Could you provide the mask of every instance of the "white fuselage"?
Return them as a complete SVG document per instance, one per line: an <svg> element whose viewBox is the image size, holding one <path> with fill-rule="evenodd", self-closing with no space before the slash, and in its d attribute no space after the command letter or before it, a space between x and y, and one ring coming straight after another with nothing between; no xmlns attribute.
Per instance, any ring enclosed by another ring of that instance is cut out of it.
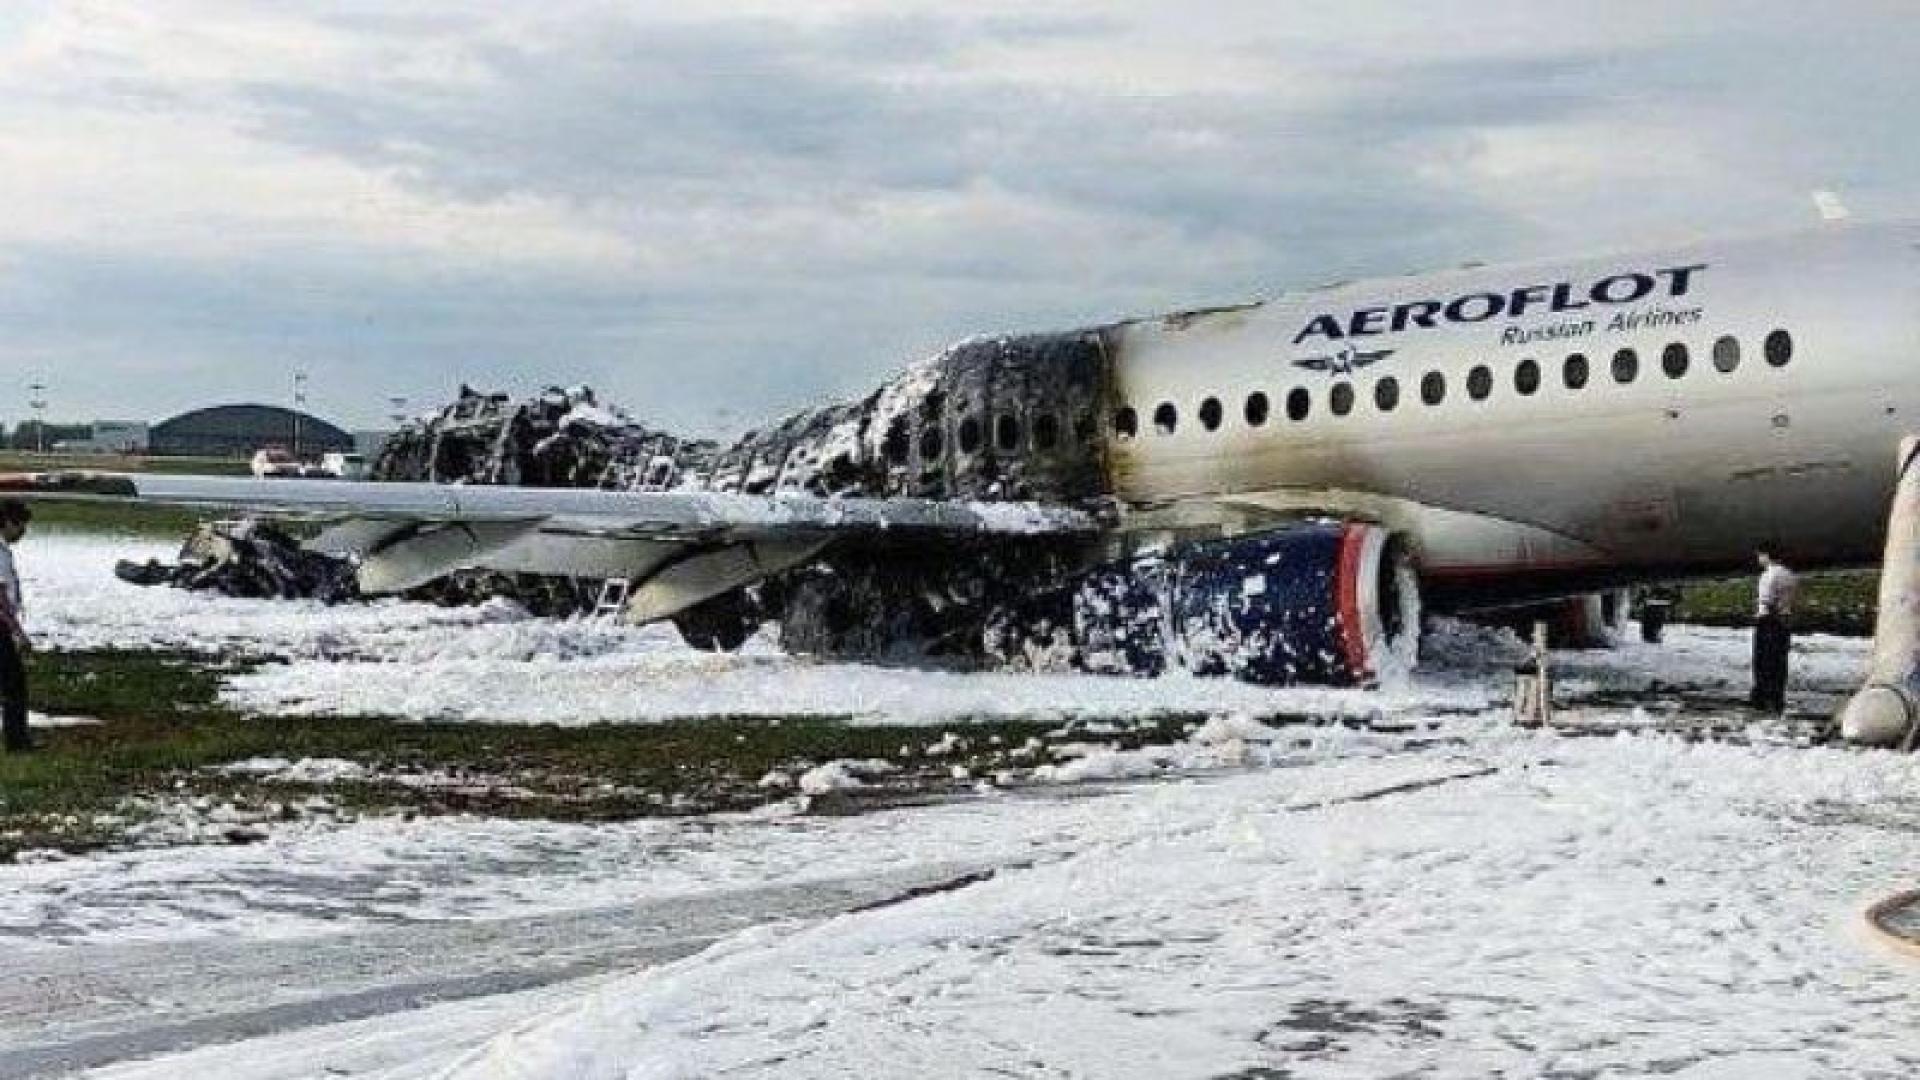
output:
<svg viewBox="0 0 1920 1080"><path fill-rule="evenodd" d="M1454 271L1336 286L1254 306L1132 322L1115 330L1115 416L1134 410L1138 434L1114 433L1108 452L1114 487L1135 528L1207 523L1255 528L1263 515L1305 511L1357 514L1397 526L1415 541L1424 574L1443 578L1558 573L1647 577L1740 567L1764 544L1805 565L1870 562L1879 556L1898 436L1920 430L1920 225L1833 227L1814 233L1622 256ZM1335 398L1351 394L1351 408L1337 416Z"/></svg>

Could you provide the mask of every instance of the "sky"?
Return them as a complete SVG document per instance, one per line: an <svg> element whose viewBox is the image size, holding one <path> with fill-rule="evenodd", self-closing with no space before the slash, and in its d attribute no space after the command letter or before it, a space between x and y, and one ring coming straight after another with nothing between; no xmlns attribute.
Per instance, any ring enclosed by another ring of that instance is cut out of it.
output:
<svg viewBox="0 0 1920 1080"><path fill-rule="evenodd" d="M301 371L312 410L352 427L381 427L399 397L415 412L448 400L462 382L524 394L549 384L588 384L641 418L702 433L734 433L793 408L866 392L913 359L970 334L1055 329L1262 297L1335 279L1814 226L1813 190L1836 190L1858 219L1920 217L1920 153L1911 104L1920 94L1920 22L1910 2L1342 2L1145 3L1134 0L751 0L689 4L506 0L6 0L0 32L0 424L25 418L28 383L46 383L50 419L154 419L217 401L289 402Z"/></svg>

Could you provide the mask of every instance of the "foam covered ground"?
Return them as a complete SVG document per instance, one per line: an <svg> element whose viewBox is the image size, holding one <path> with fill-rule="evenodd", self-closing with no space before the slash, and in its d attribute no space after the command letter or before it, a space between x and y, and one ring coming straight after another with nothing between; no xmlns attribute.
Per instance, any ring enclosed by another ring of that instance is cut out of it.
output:
<svg viewBox="0 0 1920 1080"><path fill-rule="evenodd" d="M227 646L291 660L234 684L234 699L266 713L375 713L488 720L637 721L710 712L814 711L882 722L950 723L972 715L1193 710L1217 717L1183 745L1093 759L1055 781L1151 776L1153 781L1092 790L1062 783L856 817L804 816L792 808L706 821L575 825L473 819L300 825L252 847L133 852L0 869L0 955L18 972L51 951L203 939L275 941L617 905L760 884L948 865L993 868L984 881L826 920L776 920L667 965L511 997L425 1008L116 1065L110 1077L773 1077L1038 1075L1120 1077L1909 1077L1920 1073L1920 970L1855 933L1863 905L1920 878L1920 764L1902 755L1747 743L1690 743L1652 731L1596 740L1514 731L1499 707L1512 640L1454 624L1429 642L1427 669L1391 692L1261 691L1229 683L945 675L789 660L761 642L741 658L694 655L662 632L534 621L507 606L452 612L399 603L340 609L235 601L120 585L104 575L128 544L39 537L22 554L38 626L53 646ZM1667 644L1555 658L1576 712L1618 719L1675 705L1714 710L1745 690L1745 634L1677 628ZM1795 649L1796 705L1819 709L1861 676L1866 643L1810 637ZM1263 735L1261 715L1388 712L1412 722L1407 736L1317 728L1302 741Z"/></svg>
<svg viewBox="0 0 1920 1080"><path fill-rule="evenodd" d="M822 922L781 921L732 934L690 959L496 1005L445 1006L124 1065L104 1076L299 1076L636 1078L728 1076L1471 1077L1497 1076L1911 1077L1920 1066L1920 968L1864 940L1853 927L1866 900L1912 882L1920 861L1920 764L1891 754L1684 743L1661 735L1572 741L1464 723L1465 746L1339 748L1086 799L989 798L846 820L747 823L687 867L632 860L630 888L726 882L766 868L773 877L823 858L839 870L957 858L999 865L988 881ZM561 864L534 874L550 894L565 886ZM583 903L615 895L610 878L577 893ZM607 831L579 830L580 846L608 844Z"/></svg>
<svg viewBox="0 0 1920 1080"><path fill-rule="evenodd" d="M893 1075L1222 1076L1910 1076L1920 1069L1920 1036L1912 1022L1920 971L1851 939L1847 926L1862 900L1920 868L1915 764L1885 755L1689 746L1657 738L1583 743L1488 736L1467 758L1442 752L1389 761L1342 761L1133 793L1076 819L1057 859L960 891L799 931L746 933L694 959L607 985L478 1048L450 1076L648 1077L845 1075L877 1062ZM1339 802L1415 780L1470 776L1378 799Z"/></svg>

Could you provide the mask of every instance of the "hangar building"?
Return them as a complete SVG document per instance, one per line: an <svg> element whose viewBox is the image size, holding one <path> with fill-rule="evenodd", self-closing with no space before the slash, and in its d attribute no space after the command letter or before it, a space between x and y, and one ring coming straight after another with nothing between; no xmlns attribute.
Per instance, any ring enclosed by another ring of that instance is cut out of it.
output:
<svg viewBox="0 0 1920 1080"><path fill-rule="evenodd" d="M351 452L356 445L353 436L327 421L283 407L253 404L221 405L192 411L154 425L150 432L149 453L160 455L247 457L265 445L294 449L307 458L331 451Z"/></svg>

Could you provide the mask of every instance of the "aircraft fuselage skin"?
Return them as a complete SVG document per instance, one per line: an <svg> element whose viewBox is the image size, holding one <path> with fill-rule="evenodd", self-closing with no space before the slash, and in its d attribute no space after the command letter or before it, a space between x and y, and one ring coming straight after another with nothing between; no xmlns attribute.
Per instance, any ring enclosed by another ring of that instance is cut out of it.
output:
<svg viewBox="0 0 1920 1080"><path fill-rule="evenodd" d="M1649 253L1445 272L1337 286L1249 306L1122 323L1105 331L1112 382L1106 428L1109 477L1126 532L1143 538L1197 529L1255 530L1272 517L1311 511L1380 521L1412 539L1423 579L1440 591L1522 596L1747 567L1761 545L1804 567L1870 563L1880 557L1898 437L1920 429L1920 225L1857 226Z"/></svg>

